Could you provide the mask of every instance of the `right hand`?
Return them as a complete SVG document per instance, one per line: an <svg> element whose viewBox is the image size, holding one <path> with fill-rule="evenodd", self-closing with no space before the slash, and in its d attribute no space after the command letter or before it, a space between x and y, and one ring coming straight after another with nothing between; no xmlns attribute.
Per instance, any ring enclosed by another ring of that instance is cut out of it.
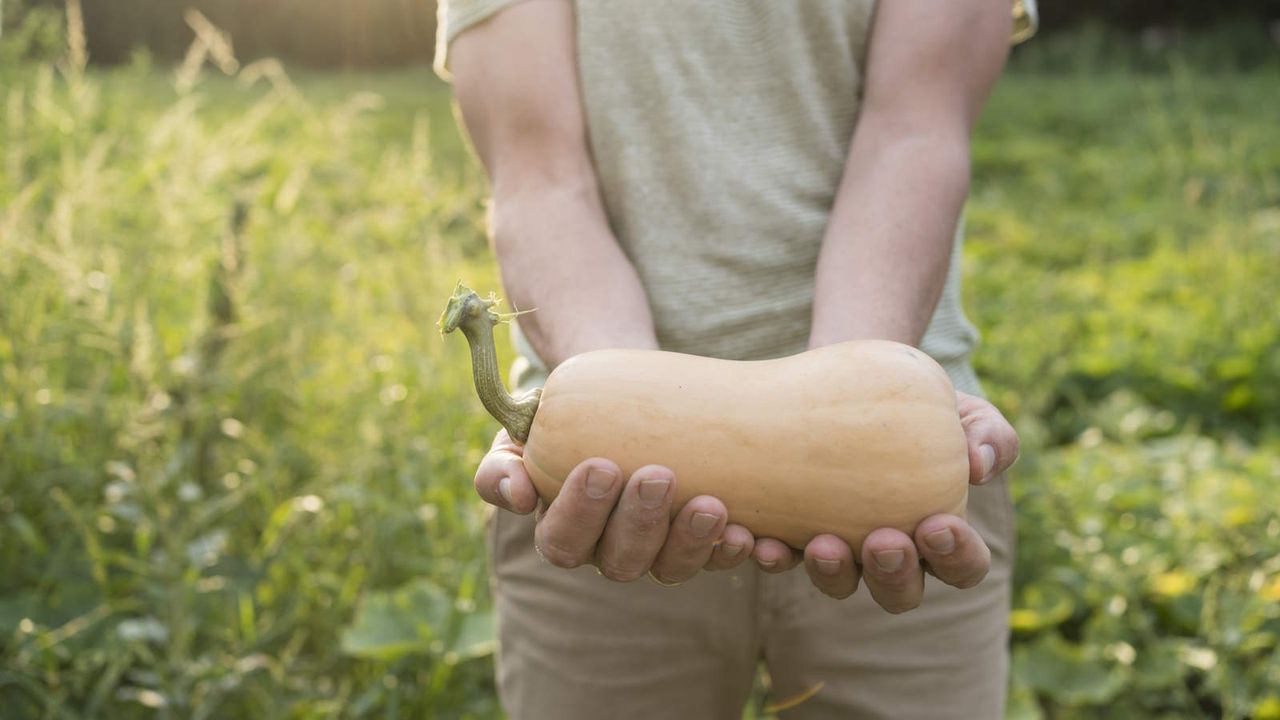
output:
<svg viewBox="0 0 1280 720"><path fill-rule="evenodd" d="M624 479L616 462L600 458L586 459L571 471L557 496L550 504L540 500L523 464L523 447L511 439L506 430L500 430L476 472L475 487L482 499L499 508L525 515L538 509L534 546L546 561L563 569L593 564L603 576L616 581L631 582L647 574L662 585L683 583L703 569L730 569L752 556L754 537L744 526L727 523L727 510L720 500L706 495L690 499L673 518L671 514L676 478L669 468L648 464Z"/></svg>

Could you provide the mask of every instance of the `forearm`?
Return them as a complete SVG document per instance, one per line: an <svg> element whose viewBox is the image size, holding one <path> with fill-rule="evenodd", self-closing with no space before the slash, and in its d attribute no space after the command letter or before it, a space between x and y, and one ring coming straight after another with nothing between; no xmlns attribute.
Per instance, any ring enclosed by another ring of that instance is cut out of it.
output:
<svg viewBox="0 0 1280 720"><path fill-rule="evenodd" d="M585 122L577 82L573 8L569 2L517 3L457 37L452 46L455 93L467 133L489 176L492 196L490 231L508 297L517 308L537 310L519 317L520 326L540 358L553 367L574 354L611 347L654 348L656 341L647 298L631 265L609 229L587 143Z"/></svg>
<svg viewBox="0 0 1280 720"><path fill-rule="evenodd" d="M956 225L969 188L968 136L951 132L905 134L886 141L872 130L854 142L823 242L818 262L810 344L811 348L851 339L880 338L918 345L935 308L947 275Z"/></svg>
<svg viewBox="0 0 1280 720"><path fill-rule="evenodd" d="M1012 21L1007 0L957 0L942 4L927 0L899 0L878 5L874 22L861 112L818 262L811 345L816 346L857 338L888 338L916 345L921 341L945 283L956 226L969 186L969 137L979 113L1004 65Z"/></svg>
<svg viewBox="0 0 1280 720"><path fill-rule="evenodd" d="M509 299L517 308L537 310L519 317L520 327L541 359L551 367L578 353L605 348L657 348L647 297L632 265L622 252L607 222L594 185L590 177L532 184L526 189L511 189L495 184L490 223L495 252Z"/></svg>

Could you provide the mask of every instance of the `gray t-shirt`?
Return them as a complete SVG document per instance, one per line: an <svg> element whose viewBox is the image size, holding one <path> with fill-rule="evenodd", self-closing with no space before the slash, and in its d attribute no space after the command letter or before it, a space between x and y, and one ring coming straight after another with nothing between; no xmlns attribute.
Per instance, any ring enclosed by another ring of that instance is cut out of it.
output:
<svg viewBox="0 0 1280 720"><path fill-rule="evenodd" d="M858 113L874 0L688 2L684 0L577 0L575 6L580 87L591 149L609 222L647 292L660 345L667 350L732 359L762 359L803 352L809 333L818 253L843 170ZM959 390L980 391L968 359L978 335L963 313L960 298L961 231L958 227L946 284L920 347L943 365ZM519 0L441 0L436 70L447 77L448 43L461 32ZM547 372L517 328L515 385L524 388L541 385Z"/></svg>

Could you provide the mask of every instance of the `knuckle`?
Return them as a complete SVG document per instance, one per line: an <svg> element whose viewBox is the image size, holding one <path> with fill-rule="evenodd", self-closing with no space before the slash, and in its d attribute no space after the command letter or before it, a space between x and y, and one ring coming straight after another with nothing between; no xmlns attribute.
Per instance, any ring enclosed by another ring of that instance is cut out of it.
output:
<svg viewBox="0 0 1280 720"><path fill-rule="evenodd" d="M696 538L684 533L670 532L664 544L663 554L670 554L682 560L690 560L710 554L715 555L714 539L706 539Z"/></svg>
<svg viewBox="0 0 1280 720"><path fill-rule="evenodd" d="M666 512L662 510L641 509L633 512L630 519L633 532L639 535L649 536L666 531L668 522Z"/></svg>
<svg viewBox="0 0 1280 720"><path fill-rule="evenodd" d="M522 472L524 468L523 461L521 457L511 453L507 453L503 458L501 465L503 474L510 475L518 472Z"/></svg>

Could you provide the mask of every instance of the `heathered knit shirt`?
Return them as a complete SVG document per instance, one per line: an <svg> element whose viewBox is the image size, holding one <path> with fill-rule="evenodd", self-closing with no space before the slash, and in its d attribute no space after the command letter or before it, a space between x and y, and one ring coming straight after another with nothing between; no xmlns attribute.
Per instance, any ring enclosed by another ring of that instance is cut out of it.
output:
<svg viewBox="0 0 1280 720"><path fill-rule="evenodd" d="M817 258L857 120L874 0L732 0L576 0L575 7L579 80L590 146L609 223L647 292L660 346L667 350L730 359L766 359L805 351L809 334ZM958 226L945 285L920 347L941 363L958 389L977 394L979 387L968 359L978 337L961 308L959 264L963 234ZM460 33L520 0L440 0L436 70L447 77L449 43ZM516 328L514 384L522 389L543 384L547 370ZM1014 10L1021 34L1034 19L1019 3Z"/></svg>

